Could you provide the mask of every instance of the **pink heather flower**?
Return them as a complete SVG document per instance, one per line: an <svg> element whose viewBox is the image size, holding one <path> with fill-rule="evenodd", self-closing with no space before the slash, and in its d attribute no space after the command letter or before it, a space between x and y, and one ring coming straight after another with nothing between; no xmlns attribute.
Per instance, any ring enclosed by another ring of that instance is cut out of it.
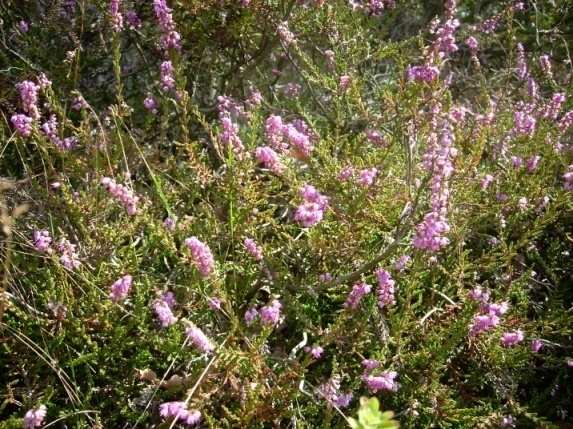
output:
<svg viewBox="0 0 573 429"><path fill-rule="evenodd" d="M163 61L160 66L160 77L162 89L167 92L175 87L174 70L173 66L171 61Z"/></svg>
<svg viewBox="0 0 573 429"><path fill-rule="evenodd" d="M369 169L364 169L359 172L359 177L358 182L361 186L366 187L367 187L371 186L374 182L378 174L378 170L375 168L371 168Z"/></svg>
<svg viewBox="0 0 573 429"><path fill-rule="evenodd" d="M38 90L41 88L32 81L22 81L15 86L19 91L23 110L33 119L39 119L40 115L37 104L38 102Z"/></svg>
<svg viewBox="0 0 573 429"><path fill-rule="evenodd" d="M266 306L262 307L259 312L261 319L262 323L269 326L274 326L278 324L280 320L281 316L281 312L282 304L278 300L274 299L271 303Z"/></svg>
<svg viewBox="0 0 573 429"><path fill-rule="evenodd" d="M339 90L343 92L347 90L349 87L352 81L351 77L348 75L341 75L339 81Z"/></svg>
<svg viewBox="0 0 573 429"><path fill-rule="evenodd" d="M22 20L18 22L18 28L21 33L27 33L29 30L29 25L26 21Z"/></svg>
<svg viewBox="0 0 573 429"><path fill-rule="evenodd" d="M261 261L263 259L263 255L261 247L257 245L257 244L253 239L249 238L245 238L243 244L248 253L257 261Z"/></svg>
<svg viewBox="0 0 573 429"><path fill-rule="evenodd" d="M298 127L298 129L294 122L283 127L283 136L287 139L290 146L298 152L304 157L309 157L314 148L309 136Z"/></svg>
<svg viewBox="0 0 573 429"><path fill-rule="evenodd" d="M129 215L135 215L137 212L137 206L140 198L135 195L134 191L121 184L117 184L115 180L111 178L107 177L103 177L100 182L104 187L111 195L114 198L123 205Z"/></svg>
<svg viewBox="0 0 573 429"><path fill-rule="evenodd" d="M294 220L304 227L309 228L317 224L323 220L324 212L318 204L314 203L302 203L297 209L294 216Z"/></svg>
<svg viewBox="0 0 573 429"><path fill-rule="evenodd" d="M544 345L542 341L538 339L534 339L531 343L531 348L532 352L537 353L541 350Z"/></svg>
<svg viewBox="0 0 573 429"><path fill-rule="evenodd" d="M558 116L561 110L562 106L566 99L565 95L562 93L556 93L552 96L552 100L545 106L545 110L542 113L542 117L555 120Z"/></svg>
<svg viewBox="0 0 573 429"><path fill-rule="evenodd" d="M216 297L209 297L207 300L209 308L212 310L216 310L217 311L221 310L221 305L222 303L220 299Z"/></svg>
<svg viewBox="0 0 573 429"><path fill-rule="evenodd" d="M480 303L485 304L489 301L490 297L490 292L486 290L479 286L477 286L468 293L469 298L474 301Z"/></svg>
<svg viewBox="0 0 573 429"><path fill-rule="evenodd" d="M324 351L324 349L320 346L315 346L309 347L308 346L304 348L305 352L309 353L314 359L320 359Z"/></svg>
<svg viewBox="0 0 573 429"><path fill-rule="evenodd" d="M567 358L566 361L567 366L569 367L573 367L573 358Z"/></svg>
<svg viewBox="0 0 573 429"><path fill-rule="evenodd" d="M86 101L83 97L84 96L79 95L72 100L71 108L74 110L78 111L84 109L88 107L88 103Z"/></svg>
<svg viewBox="0 0 573 429"><path fill-rule="evenodd" d="M251 89L249 96L246 103L249 108L253 108L262 104L263 98L262 94L256 89Z"/></svg>
<svg viewBox="0 0 573 429"><path fill-rule="evenodd" d="M476 51L478 48L478 43L477 39L473 36L471 36L467 38L465 42L469 49L473 51Z"/></svg>
<svg viewBox="0 0 573 429"><path fill-rule="evenodd" d="M256 147L255 156L258 162L273 172L278 175L284 171L284 166L279 159L278 154L271 148L266 146Z"/></svg>
<svg viewBox="0 0 573 429"><path fill-rule="evenodd" d="M573 124L573 110L571 110L564 114L559 123L559 128L561 132L564 132L568 130Z"/></svg>
<svg viewBox="0 0 573 429"><path fill-rule="evenodd" d="M201 418L201 413L196 410L189 410L185 402L179 401L181 402L167 402L160 405L160 416L165 419L169 419L171 418L176 419L177 422L189 426L195 426L200 422Z"/></svg>
<svg viewBox="0 0 573 429"><path fill-rule="evenodd" d="M514 112L514 125L513 132L518 135L525 135L530 137L535 133L536 127L537 122L534 116L533 117L531 106L522 106L523 108Z"/></svg>
<svg viewBox="0 0 573 429"><path fill-rule="evenodd" d="M24 137L30 137L32 130L32 122L33 122L32 118L26 115L22 114L14 114L11 118L12 125L13 125L17 133Z"/></svg>
<svg viewBox="0 0 573 429"><path fill-rule="evenodd" d="M246 325L249 326L254 322L257 317L259 317L259 313L257 309L254 307L250 307L245 313L244 317Z"/></svg>
<svg viewBox="0 0 573 429"><path fill-rule="evenodd" d="M38 427L43 426L45 417L47 413L47 409L45 405L40 405L39 407L32 409L28 410L24 416L23 425L23 429L34 429Z"/></svg>
<svg viewBox="0 0 573 429"><path fill-rule="evenodd" d="M265 135L267 140L272 148L280 152L284 152L288 148L288 144L284 140L283 133L283 129L284 125L281 117L276 115L272 115L267 118L265 125Z"/></svg>
<svg viewBox="0 0 573 429"><path fill-rule="evenodd" d="M345 303L344 306L352 310L356 310L359 306L364 296L371 292L372 288L369 284L363 282L361 283L356 283L349 294Z"/></svg>
<svg viewBox="0 0 573 429"><path fill-rule="evenodd" d="M395 380L398 375L396 371L385 371L378 376L371 375L367 375L363 376L363 380L366 384L368 388L372 393L376 393L381 390L394 392L398 390L399 385Z"/></svg>
<svg viewBox="0 0 573 429"><path fill-rule="evenodd" d="M523 165L523 160L521 157L515 156L511 156L510 160L514 169L520 169Z"/></svg>
<svg viewBox="0 0 573 429"><path fill-rule="evenodd" d="M526 163L526 167L527 171L531 173L535 171L538 167L539 163L541 159L541 156L537 155L535 155L527 159Z"/></svg>
<svg viewBox="0 0 573 429"><path fill-rule="evenodd" d="M333 376L326 382L317 387L317 392L319 396L327 401L329 405L333 405L339 408L343 408L347 407L350 403L353 397L352 392L344 393L340 392L340 377L336 376Z"/></svg>
<svg viewBox="0 0 573 429"><path fill-rule="evenodd" d="M380 361L373 359L364 359L361 363L362 367L364 368L365 374L370 374L372 370L376 369L377 368L381 365Z"/></svg>
<svg viewBox="0 0 573 429"><path fill-rule="evenodd" d="M292 44L296 44L295 36L293 34L289 29L288 27L288 23L287 21L283 21L278 25L277 30L279 37L286 47Z"/></svg>
<svg viewBox="0 0 573 429"><path fill-rule="evenodd" d="M175 29L175 24L172 15L172 11L168 6L166 0L154 0L153 2L154 12L161 32L160 45L163 49L172 49L180 50L181 46L180 42L181 38L180 34Z"/></svg>
<svg viewBox="0 0 573 429"><path fill-rule="evenodd" d="M439 73L439 69L434 66L424 65L422 66L411 66L407 68L406 76L408 81L425 82L431 82L437 80Z"/></svg>
<svg viewBox="0 0 573 429"><path fill-rule="evenodd" d="M61 150L70 150L74 148L77 143L77 139L74 137L69 137L61 139L58 134L58 124L57 119L55 115L51 115L49 120L43 124L42 124L41 128L42 132L46 135L51 142Z"/></svg>
<svg viewBox="0 0 573 429"><path fill-rule="evenodd" d="M333 280L333 279L332 275L328 272L327 272L320 275L319 276L319 281L323 283L327 283Z"/></svg>
<svg viewBox="0 0 573 429"><path fill-rule="evenodd" d="M131 275L125 275L119 279L114 282L111 287L109 297L113 302L117 302L122 301L127 298L129 292L132 285L133 280Z"/></svg>
<svg viewBox="0 0 573 429"><path fill-rule="evenodd" d="M500 317L506 313L509 309L509 304L505 301L498 303L488 303L482 300L481 303L480 310L484 313L491 315L496 315L494 316ZM488 292L487 298L489 298L489 294Z"/></svg>
<svg viewBox="0 0 573 429"><path fill-rule="evenodd" d="M380 131L372 129L367 129L365 132L366 137L370 143L371 143L378 146L383 147L387 146L388 142L384 136Z"/></svg>
<svg viewBox="0 0 573 429"><path fill-rule="evenodd" d="M354 168L351 166L346 166L341 169L337 177L339 181L344 182L349 180L354 174Z"/></svg>
<svg viewBox="0 0 573 429"><path fill-rule="evenodd" d="M186 329L186 334L191 343L199 350L204 353L210 353L214 350L214 346L209 339L204 333L201 329L194 325L192 325Z"/></svg>
<svg viewBox="0 0 573 429"><path fill-rule="evenodd" d="M449 113L449 118L452 123L456 124L464 122L466 115L469 111L468 109L462 106L456 106L451 109Z"/></svg>
<svg viewBox="0 0 573 429"><path fill-rule="evenodd" d="M220 115L220 120L222 127L222 131L219 136L220 141L226 146L230 146L235 153L239 153L244 150L244 146L241 139L239 135L239 128L238 124L233 122L229 114L225 112L225 114Z"/></svg>
<svg viewBox="0 0 573 429"><path fill-rule="evenodd" d="M302 89L301 85L297 83L289 82L283 87L282 91L285 96L289 98L293 99L299 96Z"/></svg>
<svg viewBox="0 0 573 429"><path fill-rule="evenodd" d="M129 25L129 28L133 30L141 28L142 24L141 20L137 14L134 10L129 10L126 14L126 18Z"/></svg>
<svg viewBox="0 0 573 429"><path fill-rule="evenodd" d="M517 67L516 72L519 79L524 80L527 78L529 74L525 57L525 53L523 45L519 42L517 45Z"/></svg>
<svg viewBox="0 0 573 429"><path fill-rule="evenodd" d="M176 229L176 225L177 223L176 219L170 216L169 216L163 221L163 225L165 229L172 232Z"/></svg>
<svg viewBox="0 0 573 429"><path fill-rule="evenodd" d="M551 61L549 55L545 54L539 57L539 59L540 67L544 74L550 77L552 76L552 72Z"/></svg>
<svg viewBox="0 0 573 429"><path fill-rule="evenodd" d="M523 331L519 330L516 331L503 333L501 339L501 343L503 347L512 347L518 344L523 341L524 337L524 335Z"/></svg>
<svg viewBox="0 0 573 429"><path fill-rule="evenodd" d="M119 10L120 6L120 0L110 0L109 10L111 18L112 23L112 27L115 32L121 31L123 27L123 17Z"/></svg>
<svg viewBox="0 0 573 429"><path fill-rule="evenodd" d="M494 32L499 24L500 18L499 16L496 16L485 20L481 26L481 31L482 31L486 34L490 34Z"/></svg>
<svg viewBox="0 0 573 429"><path fill-rule="evenodd" d="M413 242L414 248L435 252L448 245L450 241L446 236L450 229L447 218L448 204L450 193L449 180L454 170L453 161L458 151L453 147L454 136L451 124L445 119L442 123L439 137L435 132L430 136L427 149L423 156L423 166L432 173L430 184L431 196L430 195L431 211L426 214L422 222L416 226L416 231ZM439 111L439 106L435 108L434 117ZM437 126L437 119L433 117L432 121Z"/></svg>
<svg viewBox="0 0 573 429"><path fill-rule="evenodd" d="M170 291L165 291L167 292L162 293L160 297L160 300L164 301L171 309L175 307L177 304L176 300L175 295L174 293Z"/></svg>
<svg viewBox="0 0 573 429"><path fill-rule="evenodd" d="M311 185L305 184L300 188L299 192L302 198L307 202L312 203L316 203L322 210L326 209L328 205L328 198L321 194L315 187Z"/></svg>
<svg viewBox="0 0 573 429"><path fill-rule="evenodd" d="M37 251L42 252L46 252L47 254L51 250L50 246L52 242L52 238L47 230L34 231L33 236L34 245Z"/></svg>
<svg viewBox="0 0 573 429"><path fill-rule="evenodd" d="M59 259L62 264L66 269L71 270L78 268L80 264L76 250L76 246L63 237L58 244L57 249L61 254Z"/></svg>
<svg viewBox="0 0 573 429"><path fill-rule="evenodd" d="M174 305L174 297L172 302L168 301L168 300L164 298L162 299L158 299L153 302L153 309L156 316L159 321L160 325L165 328L174 324L177 322L177 318L173 315L172 309Z"/></svg>
<svg viewBox="0 0 573 429"><path fill-rule="evenodd" d="M528 79L527 84L527 88L528 94L531 98L535 99L539 98L539 88L537 82L530 76Z"/></svg>
<svg viewBox="0 0 573 429"><path fill-rule="evenodd" d="M394 288L395 282L391 277L390 273L383 269L376 270L376 274L378 282L378 288L377 292L378 296L378 305L381 309L387 306L395 304L395 298L394 294L395 292Z"/></svg>
<svg viewBox="0 0 573 429"><path fill-rule="evenodd" d="M153 114L157 114L158 112L158 106L157 102L153 96L149 95L144 99L143 104L146 109Z"/></svg>
<svg viewBox="0 0 573 429"><path fill-rule="evenodd" d="M47 77L45 73L39 73L39 75L37 77L38 85L40 89L44 90L50 87L51 87L52 83Z"/></svg>
<svg viewBox="0 0 573 429"><path fill-rule="evenodd" d="M475 315L472 322L470 326L469 333L470 336L476 336L482 333L490 330L497 326L500 322L499 317L493 314L487 314L485 315Z"/></svg>
<svg viewBox="0 0 573 429"><path fill-rule="evenodd" d="M191 254L193 261L200 273L203 277L207 277L213 273L215 263L212 252L207 245L200 241L197 237L194 236L189 238L185 239L185 245L191 250Z"/></svg>
<svg viewBox="0 0 573 429"><path fill-rule="evenodd" d="M411 257L408 255L401 255L396 261L394 264L394 269L399 272L403 271L411 261Z"/></svg>
<svg viewBox="0 0 573 429"><path fill-rule="evenodd" d="M565 183L564 184L564 189L570 191L568 190L573 190L573 164L572 164L568 166L568 170L562 177Z"/></svg>

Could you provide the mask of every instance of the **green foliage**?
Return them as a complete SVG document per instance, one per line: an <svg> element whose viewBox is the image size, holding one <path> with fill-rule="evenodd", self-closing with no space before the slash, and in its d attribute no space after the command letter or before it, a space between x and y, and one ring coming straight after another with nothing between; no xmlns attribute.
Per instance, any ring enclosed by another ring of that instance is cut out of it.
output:
<svg viewBox="0 0 573 429"><path fill-rule="evenodd" d="M349 417L349 423L352 429L385 429L398 428L399 424L393 418L393 414L391 411L383 412L380 409L379 401L375 398L368 398L364 397L360 399L360 407L358 413L358 420Z"/></svg>

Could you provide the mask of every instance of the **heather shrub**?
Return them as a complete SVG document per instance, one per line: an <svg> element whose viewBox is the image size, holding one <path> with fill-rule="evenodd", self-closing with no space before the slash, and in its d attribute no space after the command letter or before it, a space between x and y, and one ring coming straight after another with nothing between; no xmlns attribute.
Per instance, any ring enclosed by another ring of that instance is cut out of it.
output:
<svg viewBox="0 0 573 429"><path fill-rule="evenodd" d="M425 1L320 1L38 0L2 3L0 50L2 281L0 292L0 428L273 427L485 427L564 427L571 423L573 238L573 114L569 23L572 7L554 2Z"/></svg>

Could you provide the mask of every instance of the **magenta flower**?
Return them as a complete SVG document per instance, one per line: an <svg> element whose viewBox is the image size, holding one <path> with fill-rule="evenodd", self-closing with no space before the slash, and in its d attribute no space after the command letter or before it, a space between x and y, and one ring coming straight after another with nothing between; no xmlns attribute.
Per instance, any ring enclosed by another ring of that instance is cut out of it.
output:
<svg viewBox="0 0 573 429"><path fill-rule="evenodd" d="M439 76L439 69L434 66L424 65L422 66L411 66L407 69L406 76L408 81L425 82L431 82L436 80Z"/></svg>
<svg viewBox="0 0 573 429"><path fill-rule="evenodd" d="M535 171L538 168L540 160L541 160L541 156L537 155L534 155L526 160L526 167L527 171L531 173Z"/></svg>
<svg viewBox="0 0 573 429"><path fill-rule="evenodd" d="M210 353L214 350L214 346L208 337L204 333L201 329L194 325L192 325L186 329L186 334L191 343L200 351L203 353Z"/></svg>
<svg viewBox="0 0 573 429"><path fill-rule="evenodd" d="M112 26L113 31L118 32L123 29L123 17L120 11L120 0L110 0L109 10L111 18Z"/></svg>
<svg viewBox="0 0 573 429"><path fill-rule="evenodd" d="M32 118L26 115L22 114L14 114L11 118L12 125L13 125L17 133L24 137L30 137L32 130L32 122L33 122Z"/></svg>
<svg viewBox="0 0 573 429"><path fill-rule="evenodd" d="M113 302L117 302L122 301L127 298L128 295L131 288L133 279L131 275L125 275L119 279L114 282L111 287L109 297Z"/></svg>
<svg viewBox="0 0 573 429"><path fill-rule="evenodd" d="M490 330L497 326L501 322L498 316L494 314L487 314L485 315L475 315L472 322L470 326L469 333L470 336L476 336L482 333Z"/></svg>
<svg viewBox="0 0 573 429"><path fill-rule="evenodd" d="M160 66L160 76L161 84L163 91L167 92L175 87L174 70L173 66L171 61L163 61Z"/></svg>
<svg viewBox="0 0 573 429"><path fill-rule="evenodd" d="M166 419L171 418L182 424L189 426L195 426L200 422L201 418L201 413L196 410L189 410L185 402L177 402L167 402L160 405L160 416Z"/></svg>
<svg viewBox="0 0 573 429"><path fill-rule="evenodd" d="M176 219L170 216L169 216L163 221L163 225L165 229L172 232L176 229L176 225L177 223Z"/></svg>
<svg viewBox="0 0 573 429"><path fill-rule="evenodd" d="M273 172L278 175L284 171L284 166L279 159L278 155L272 148L265 146L257 147L255 151L255 156L258 162L264 166L264 167L269 169Z"/></svg>
<svg viewBox="0 0 573 429"><path fill-rule="evenodd" d="M280 321L281 317L281 312L282 304L278 300L274 299L271 303L266 306L262 307L259 312L261 319L262 323L269 326L273 326L277 325Z"/></svg>
<svg viewBox="0 0 573 429"><path fill-rule="evenodd" d="M180 34L175 29L175 25L172 14L172 10L168 6L166 0L153 0L153 7L159 26L161 32L160 45L163 49L173 49L180 50L181 46L180 42L181 38Z"/></svg>
<svg viewBox="0 0 573 429"><path fill-rule="evenodd" d="M411 261L411 257L408 255L401 255L396 261L394 264L394 269L399 272L403 271Z"/></svg>
<svg viewBox="0 0 573 429"><path fill-rule="evenodd" d="M359 177L358 182L361 186L366 187L367 187L371 186L374 182L378 174L378 170L375 168L371 168L369 169L365 169L360 171L359 173Z"/></svg>
<svg viewBox="0 0 573 429"><path fill-rule="evenodd" d="M385 371L377 376L371 375L367 375L363 376L363 380L371 392L376 393L381 390L394 392L398 390L399 386L395 379L398 375L396 371Z"/></svg>
<svg viewBox="0 0 573 429"><path fill-rule="evenodd" d="M177 322L177 318L174 315L172 309L175 304L174 297L172 302L168 300L164 297L163 299L158 299L153 302L153 309L156 316L159 321L160 325L165 328L174 324Z"/></svg>
<svg viewBox="0 0 573 429"><path fill-rule="evenodd" d="M320 346L315 346L317 345L310 347L305 347L304 351L308 353L315 359L320 359L324 351L324 349Z"/></svg>
<svg viewBox="0 0 573 429"><path fill-rule="evenodd" d="M129 215L135 215L137 212L137 205L139 201L139 197L135 195L134 191L121 184L117 184L115 180L106 176L101 179L101 184L105 187L108 192L125 207Z"/></svg>
<svg viewBox="0 0 573 429"><path fill-rule="evenodd" d="M39 119L40 113L37 105L38 101L38 92L40 87L31 81L22 81L15 86L19 91L23 110L34 120Z"/></svg>
<svg viewBox="0 0 573 429"><path fill-rule="evenodd" d="M524 333L520 330L515 330L517 331L503 333L501 339L501 343L503 347L512 347L518 344L523 341L524 337Z"/></svg>
<svg viewBox="0 0 573 429"><path fill-rule="evenodd" d="M257 261L261 261L263 258L262 248L259 246L257 244L253 239L249 238L245 238L243 243L245 248L250 255Z"/></svg>
<svg viewBox="0 0 573 429"><path fill-rule="evenodd" d="M395 281L391 277L390 273L383 269L377 269L376 274L378 281L378 305L381 309L387 306L395 304L394 287Z"/></svg>
<svg viewBox="0 0 573 429"><path fill-rule="evenodd" d="M534 339L531 343L531 348L532 352L537 353L541 350L544 345L542 341L538 339Z"/></svg>
<svg viewBox="0 0 573 429"><path fill-rule="evenodd" d="M352 81L351 77L348 75L341 75L339 81L339 90L344 92L345 91L348 89Z"/></svg>
<svg viewBox="0 0 573 429"><path fill-rule="evenodd" d="M157 102L153 96L149 95L144 99L143 104L146 109L153 114L157 114L158 112L158 106Z"/></svg>
<svg viewBox="0 0 573 429"><path fill-rule="evenodd" d="M33 236L34 245L37 251L49 253L51 250L50 246L52 242L52 238L47 230L34 231Z"/></svg>
<svg viewBox="0 0 573 429"><path fill-rule="evenodd" d="M329 405L333 405L339 408L346 408L350 403L353 397L352 392L344 393L340 391L340 377L336 376L333 376L326 382L317 387L317 392L321 398L325 399Z"/></svg>
<svg viewBox="0 0 573 429"><path fill-rule="evenodd" d="M373 370L377 368L381 365L380 361L373 359L364 359L361 363L364 369L366 374L368 374Z"/></svg>
<svg viewBox="0 0 573 429"><path fill-rule="evenodd" d="M372 289L371 285L361 282L363 283L358 283L354 285L351 291L348 296L344 306L352 310L356 310L359 306L364 296L368 294Z"/></svg>
<svg viewBox="0 0 573 429"><path fill-rule="evenodd" d="M465 42L469 49L473 51L476 51L478 48L478 42L476 38L472 36L471 36L467 38Z"/></svg>
<svg viewBox="0 0 573 429"><path fill-rule="evenodd" d="M58 244L57 248L61 255L59 259L61 264L68 270L72 270L76 269L81 265L77 255L76 246L66 239L62 238Z"/></svg>
<svg viewBox="0 0 573 429"><path fill-rule="evenodd" d="M246 325L249 326L259 317L259 313L257 309L254 307L250 307L245 313L244 317Z"/></svg>
<svg viewBox="0 0 573 429"><path fill-rule="evenodd" d="M45 417L47 413L47 409L45 405L40 405L39 407L32 409L28 410L24 416L23 425L23 429L34 429L38 427L43 426Z"/></svg>
<svg viewBox="0 0 573 429"><path fill-rule="evenodd" d="M213 273L214 269L215 263L212 252L207 245L200 241L197 237L193 236L185 239L185 244L191 251L192 260L202 276L207 277Z"/></svg>

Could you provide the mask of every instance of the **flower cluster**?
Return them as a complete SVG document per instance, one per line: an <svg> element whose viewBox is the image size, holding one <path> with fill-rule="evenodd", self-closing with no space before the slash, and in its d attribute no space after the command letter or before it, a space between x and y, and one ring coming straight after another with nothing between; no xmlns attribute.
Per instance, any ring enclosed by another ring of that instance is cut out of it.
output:
<svg viewBox="0 0 573 429"><path fill-rule="evenodd" d="M62 264L66 269L71 270L77 269L80 265L79 258L76 249L76 245L72 244L68 239L62 238L58 244L57 249L61 255L59 259Z"/></svg>
<svg viewBox="0 0 573 429"><path fill-rule="evenodd" d="M123 28L123 16L120 11L120 0L110 0L109 10L111 18L112 27L115 32L120 32Z"/></svg>
<svg viewBox="0 0 573 429"><path fill-rule="evenodd" d="M512 347L518 344L524 340L524 335L523 331L519 330L515 330L517 331L503 333L501 339L501 343L503 347Z"/></svg>
<svg viewBox="0 0 573 429"><path fill-rule="evenodd" d="M34 429L40 427L44 425L44 420L47 413L47 409L45 405L40 405L39 407L32 409L28 410L24 416L23 425L23 429Z"/></svg>
<svg viewBox="0 0 573 429"><path fill-rule="evenodd" d="M68 137L61 139L58 135L58 124L57 119L55 115L51 115L49 120L42 124L41 128L43 132L53 144L62 150L70 150L74 148L77 143L77 139L74 137Z"/></svg>
<svg viewBox="0 0 573 429"><path fill-rule="evenodd" d="M273 299L268 305L264 306L259 310L259 314L261 318L262 323L269 326L275 326L280 322L281 318L281 313L282 305L277 299Z"/></svg>
<svg viewBox="0 0 573 429"><path fill-rule="evenodd" d="M367 294L371 292L372 288L369 284L362 282L360 283L356 283L349 294L345 303L344 306L352 310L356 310L360 304L362 300Z"/></svg>
<svg viewBox="0 0 573 429"><path fill-rule="evenodd" d="M160 410L160 416L166 419L173 418L171 419L176 419L177 422L189 426L195 426L200 422L201 418L201 413L196 410L189 410L186 403L181 401L170 402L162 403L159 408Z"/></svg>
<svg viewBox="0 0 573 429"><path fill-rule="evenodd" d="M172 10L168 6L166 0L154 0L153 3L154 12L158 22L161 31L160 42L160 46L164 49L171 49L171 48L179 50L181 49L181 36L175 29L175 25L172 14Z"/></svg>
<svg viewBox="0 0 573 429"><path fill-rule="evenodd" d="M427 82L432 82L438 79L440 71L436 66L426 65L419 66L409 66L406 73L406 77L408 81Z"/></svg>
<svg viewBox="0 0 573 429"><path fill-rule="evenodd" d="M279 176L283 172L285 167L280 160L278 154L271 148L267 146L261 146L256 148L255 152L255 156L258 162Z"/></svg>
<svg viewBox="0 0 573 429"><path fill-rule="evenodd" d="M480 314L475 315L470 326L469 332L470 336L476 336L482 333L490 330L496 327L501 321L500 317L508 311L509 307L508 302L494 303L490 303L490 292L479 287L475 287L469 294L469 298L480 303Z"/></svg>
<svg viewBox="0 0 573 429"><path fill-rule="evenodd" d="M391 277L390 273L383 269L378 269L375 274L377 278L378 284L378 288L377 292L378 298L378 305L381 309L388 306L395 304L395 295L394 297L395 290L394 286L395 282Z"/></svg>
<svg viewBox="0 0 573 429"><path fill-rule="evenodd" d="M573 189L573 164L572 164L568 166L568 169L566 173L562 176L565 183L564 184L564 189L569 191Z"/></svg>
<svg viewBox="0 0 573 429"><path fill-rule="evenodd" d="M192 325L186 329L186 335L190 342L194 346L203 353L211 353L214 349L214 345L201 329L194 325Z"/></svg>
<svg viewBox="0 0 573 429"><path fill-rule="evenodd" d="M121 184L117 184L113 178L108 177L104 177L101 179L101 183L110 194L124 206L127 211L128 215L135 215L137 212L137 206L139 202L140 198L136 195L135 195L134 191Z"/></svg>
<svg viewBox="0 0 573 429"><path fill-rule="evenodd" d="M172 310L176 304L175 296L174 296L173 292L167 291L154 301L152 305L154 312L161 326L165 328L172 325L177 322L177 318L174 315Z"/></svg>
<svg viewBox="0 0 573 429"><path fill-rule="evenodd" d="M114 282L111 286L110 290L109 297L112 301L117 303L126 299L128 295L132 285L133 279L131 275L125 275Z"/></svg>
<svg viewBox="0 0 573 429"><path fill-rule="evenodd" d="M166 92L173 89L175 86L174 69L171 61L167 60L162 62L160 66L160 76L161 86L162 90Z"/></svg>
<svg viewBox="0 0 573 429"><path fill-rule="evenodd" d="M283 123L281 116L272 115L267 118L265 125L265 133L267 140L272 148L280 153L284 153L290 148L297 154L302 157L309 157L314 148L310 131L306 123L301 120L295 120L289 123Z"/></svg>
<svg viewBox="0 0 573 429"><path fill-rule="evenodd" d="M352 401L353 395L350 391L345 393L340 391L340 377L336 376L332 376L329 380L317 387L317 392L319 396L327 401L330 405L335 406L339 408L346 408L350 403Z"/></svg>
<svg viewBox="0 0 573 429"><path fill-rule="evenodd" d="M50 253L52 249L51 248L52 238L47 230L36 230L33 234L34 247L35 247L37 251L41 252Z"/></svg>
<svg viewBox="0 0 573 429"><path fill-rule="evenodd" d="M192 259L195 265L203 277L207 277L212 274L215 264L214 258L212 253L209 247L198 239L197 237L193 236L185 239L185 244L190 250Z"/></svg>
<svg viewBox="0 0 573 429"><path fill-rule="evenodd" d="M447 120L443 120L440 138L436 136L430 136L427 150L423 157L423 164L426 169L431 172L431 211L425 215L423 221L417 226L413 244L416 248L435 252L449 244L449 240L446 236L450 229L447 218L449 195L450 197L449 180L453 172L453 161L458 151L453 147L454 137L451 125Z"/></svg>
<svg viewBox="0 0 573 429"><path fill-rule="evenodd" d="M259 246L257 244L253 239L249 238L245 238L243 242L243 244L248 253L257 261L261 261L263 259L263 255L262 248Z"/></svg>
<svg viewBox="0 0 573 429"><path fill-rule="evenodd" d="M328 206L328 198L318 192L314 186L306 184L300 190L300 194L303 198L305 202L298 207L294 216L294 220L296 221L304 227L312 227L321 221Z"/></svg>

